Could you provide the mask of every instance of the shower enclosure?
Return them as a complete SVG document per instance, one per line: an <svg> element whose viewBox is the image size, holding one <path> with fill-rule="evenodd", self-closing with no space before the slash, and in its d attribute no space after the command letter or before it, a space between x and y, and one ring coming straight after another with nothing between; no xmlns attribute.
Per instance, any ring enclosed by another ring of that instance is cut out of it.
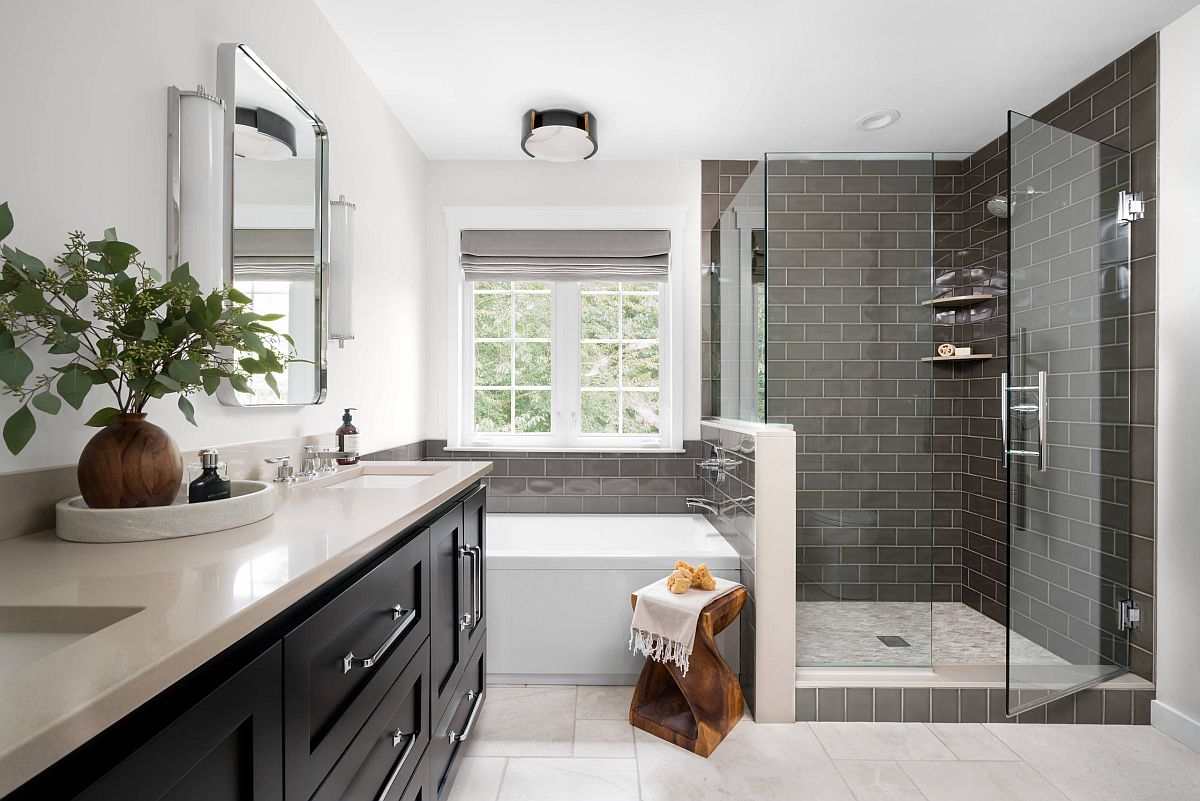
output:
<svg viewBox="0 0 1200 801"><path fill-rule="evenodd" d="M792 424L797 434L797 666L821 668L991 666L1008 689L1008 712L1013 715L1128 669L1129 584L1129 220L1134 214L1128 153L1013 113L1008 134L974 154L771 153L762 158L720 219L711 287L713 410L723 417Z"/></svg>

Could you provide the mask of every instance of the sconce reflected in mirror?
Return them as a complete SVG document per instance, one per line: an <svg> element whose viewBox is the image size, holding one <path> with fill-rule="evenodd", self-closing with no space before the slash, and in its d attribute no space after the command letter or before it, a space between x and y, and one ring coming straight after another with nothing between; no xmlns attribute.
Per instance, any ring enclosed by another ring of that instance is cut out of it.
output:
<svg viewBox="0 0 1200 801"><path fill-rule="evenodd" d="M221 98L211 94L202 85L193 90L181 90L174 86L168 87L168 171L167 274L183 263L189 263L190 273L205 294L224 284L224 221L222 209L225 189L223 159L223 134L225 103Z"/></svg>
<svg viewBox="0 0 1200 801"><path fill-rule="evenodd" d="M352 299L354 263L354 222L355 204L348 202L343 194L336 200L330 201L330 253L328 262L329 276L329 338L338 341L339 347L344 347L344 341L354 339Z"/></svg>

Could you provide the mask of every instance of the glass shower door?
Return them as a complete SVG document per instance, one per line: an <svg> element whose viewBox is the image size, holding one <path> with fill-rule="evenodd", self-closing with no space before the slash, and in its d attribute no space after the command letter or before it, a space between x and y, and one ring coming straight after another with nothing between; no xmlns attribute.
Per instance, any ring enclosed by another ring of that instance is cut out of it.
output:
<svg viewBox="0 0 1200 801"><path fill-rule="evenodd" d="M1128 670L1130 407L1129 401L1130 207L1130 154L1010 111L1008 218L1010 284L1008 366L1000 391L1005 460L1008 473L1008 559L1007 703L1009 715L1036 707Z"/></svg>

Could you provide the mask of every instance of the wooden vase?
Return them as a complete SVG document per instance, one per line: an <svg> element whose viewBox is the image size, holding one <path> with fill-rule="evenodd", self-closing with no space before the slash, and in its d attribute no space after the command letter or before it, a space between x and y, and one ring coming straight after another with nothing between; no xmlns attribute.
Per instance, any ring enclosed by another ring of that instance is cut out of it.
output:
<svg viewBox="0 0 1200 801"><path fill-rule="evenodd" d="M183 463L179 449L165 430L147 421L144 414L120 414L115 421L97 433L84 448L80 456L77 469L78 482L83 499L90 508L132 508L170 505L179 491L183 475Z"/></svg>

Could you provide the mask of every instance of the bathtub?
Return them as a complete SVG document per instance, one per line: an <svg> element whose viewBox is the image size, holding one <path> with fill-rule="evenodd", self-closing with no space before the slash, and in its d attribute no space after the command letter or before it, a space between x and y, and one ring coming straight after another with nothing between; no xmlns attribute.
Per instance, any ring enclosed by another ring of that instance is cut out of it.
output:
<svg viewBox="0 0 1200 801"><path fill-rule="evenodd" d="M634 684L645 658L627 651L631 616L630 593L669 574L677 559L707 564L716 576L739 581L740 573L737 552L701 515L547 515L489 514L486 531L488 634L488 679L495 683ZM730 626L717 638L720 649L731 666L737 670L737 626Z"/></svg>

